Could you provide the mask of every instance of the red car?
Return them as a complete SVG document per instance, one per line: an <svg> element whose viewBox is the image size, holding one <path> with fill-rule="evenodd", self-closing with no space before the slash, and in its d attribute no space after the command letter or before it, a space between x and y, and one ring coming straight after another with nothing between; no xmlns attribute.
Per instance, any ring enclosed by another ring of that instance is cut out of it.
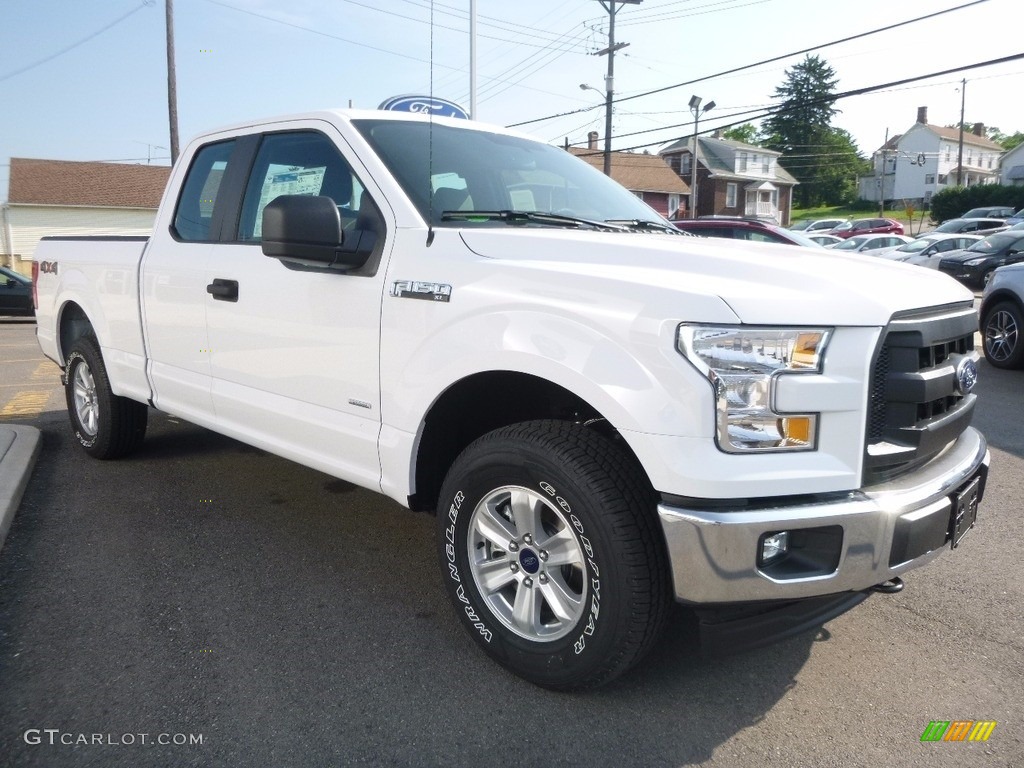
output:
<svg viewBox="0 0 1024 768"><path fill-rule="evenodd" d="M886 218L866 218L845 222L827 232L843 239L856 235L893 233L892 234L904 235L904 228L902 224L894 220Z"/></svg>

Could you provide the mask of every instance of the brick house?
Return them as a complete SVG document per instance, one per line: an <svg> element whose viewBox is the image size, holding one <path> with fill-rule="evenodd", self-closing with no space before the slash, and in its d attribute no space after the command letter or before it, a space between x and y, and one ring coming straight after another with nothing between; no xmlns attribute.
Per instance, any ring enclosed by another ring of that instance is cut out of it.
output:
<svg viewBox="0 0 1024 768"><path fill-rule="evenodd" d="M0 263L27 275L31 274L31 262L37 244L42 237L52 235L150 235L158 206L171 170L165 166L11 158L8 201L0 204Z"/></svg>
<svg viewBox="0 0 1024 768"><path fill-rule="evenodd" d="M790 222L793 186L800 183L777 162L781 153L736 141L724 139L717 134L711 137L700 137L697 146L697 216L712 215L742 216L768 219L786 227ZM683 179L690 179L692 170L693 138L678 141L660 150L659 154L672 170Z"/></svg>
<svg viewBox="0 0 1024 768"><path fill-rule="evenodd" d="M611 154L611 177L662 215L670 218L675 216L681 207L685 208L687 197L689 193L689 185L667 167L657 155L617 152ZM572 147L567 150L584 160L599 170L603 171L604 155L598 144L598 132L591 132L588 136L588 149Z"/></svg>

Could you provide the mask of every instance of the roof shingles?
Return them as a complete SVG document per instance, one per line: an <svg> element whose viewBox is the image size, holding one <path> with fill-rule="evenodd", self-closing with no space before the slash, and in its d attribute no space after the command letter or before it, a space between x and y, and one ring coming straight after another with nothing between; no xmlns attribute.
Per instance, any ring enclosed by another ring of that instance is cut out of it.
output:
<svg viewBox="0 0 1024 768"><path fill-rule="evenodd" d="M128 165L112 163L11 158L8 200L10 204L24 204L155 209L158 207L171 170L169 166L141 165Z"/></svg>
<svg viewBox="0 0 1024 768"><path fill-rule="evenodd" d="M652 192L687 195L690 191L689 186L675 173L661 157L655 155L613 151L611 155L611 175L613 179L628 190L636 192ZM599 170L603 170L603 151L572 147L568 150Z"/></svg>

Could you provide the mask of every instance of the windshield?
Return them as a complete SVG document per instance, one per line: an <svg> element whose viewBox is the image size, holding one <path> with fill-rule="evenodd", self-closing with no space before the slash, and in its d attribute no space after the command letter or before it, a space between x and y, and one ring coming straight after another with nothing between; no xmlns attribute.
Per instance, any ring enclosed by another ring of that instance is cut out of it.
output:
<svg viewBox="0 0 1024 768"><path fill-rule="evenodd" d="M958 232L960 228L964 225L964 221L961 219L953 219L943 223L934 230L936 232Z"/></svg>
<svg viewBox="0 0 1024 768"><path fill-rule="evenodd" d="M921 239L917 239L899 246L896 250L903 253L916 253L922 251L936 241L933 240Z"/></svg>
<svg viewBox="0 0 1024 768"><path fill-rule="evenodd" d="M802 233L797 231L788 231L788 237L803 246L809 247L822 248L821 244Z"/></svg>
<svg viewBox="0 0 1024 768"><path fill-rule="evenodd" d="M833 250L855 250L865 243L867 238L863 236L856 236L847 239L833 246Z"/></svg>
<svg viewBox="0 0 1024 768"><path fill-rule="evenodd" d="M831 231L844 231L852 229L854 223L847 221L836 225Z"/></svg>
<svg viewBox="0 0 1024 768"><path fill-rule="evenodd" d="M999 234L991 235L972 245L967 249L972 252L989 253L993 253L1001 251L1009 247L1023 238L1019 235L1001 233Z"/></svg>
<svg viewBox="0 0 1024 768"><path fill-rule="evenodd" d="M400 120L358 120L352 122L381 158L425 220L439 227L506 226L511 222L527 226L547 226L553 222L543 217L511 217L500 212L536 212L595 222L618 221L652 221L669 226L667 221L623 187L563 149L517 137L442 124ZM475 217L459 216L442 217L443 212L451 212L488 211L488 216ZM653 155L650 162L663 162Z"/></svg>

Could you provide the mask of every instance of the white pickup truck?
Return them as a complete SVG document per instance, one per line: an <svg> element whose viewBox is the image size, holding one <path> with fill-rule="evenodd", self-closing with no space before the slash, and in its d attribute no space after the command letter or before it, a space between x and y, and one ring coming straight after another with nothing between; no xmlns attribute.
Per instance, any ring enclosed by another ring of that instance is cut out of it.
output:
<svg viewBox="0 0 1024 768"><path fill-rule="evenodd" d="M901 575L955 546L975 521L989 462L985 439L970 426L977 373L972 295L944 274L863 257L795 247L705 240L680 234L636 197L568 153L509 131L466 121L378 111L325 111L229 127L192 140L174 168L150 238L46 238L35 256L38 339L44 353L64 368L71 427L87 454L110 459L141 448L151 407L388 496L414 510L436 511L442 576L458 615L479 645L498 662L536 684L558 689L598 686L634 665L657 639L673 599L695 608L715 637L772 634L829 618L877 591L898 591Z"/></svg>

